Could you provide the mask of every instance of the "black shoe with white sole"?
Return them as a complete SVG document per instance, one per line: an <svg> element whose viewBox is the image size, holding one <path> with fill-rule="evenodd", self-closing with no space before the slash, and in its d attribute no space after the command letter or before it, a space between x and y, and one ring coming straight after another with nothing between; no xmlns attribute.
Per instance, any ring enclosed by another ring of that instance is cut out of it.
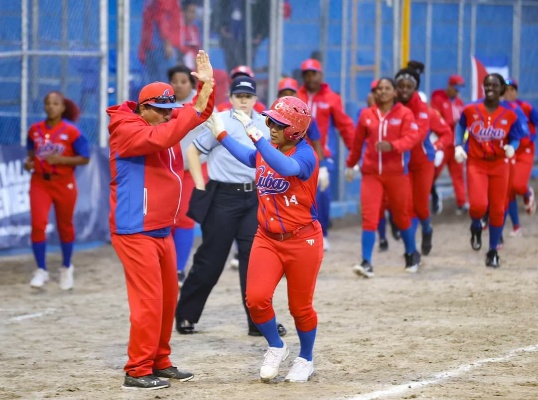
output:
<svg viewBox="0 0 538 400"><path fill-rule="evenodd" d="M363 260L360 265L354 265L353 270L356 274L365 278L370 278L374 277L374 275L373 266L367 260Z"/></svg>
<svg viewBox="0 0 538 400"><path fill-rule="evenodd" d="M415 273L417 272L421 262L421 254L416 251L413 253L408 254L408 253L404 254L405 260L406 262L405 271L409 273Z"/></svg>
<svg viewBox="0 0 538 400"><path fill-rule="evenodd" d="M379 251L382 252L388 251L389 247L389 244L387 240L385 239L380 239L379 242Z"/></svg>
<svg viewBox="0 0 538 400"><path fill-rule="evenodd" d="M423 233L422 236L421 251L423 255L429 255L432 249L432 242L433 230L432 230L428 233Z"/></svg>
<svg viewBox="0 0 538 400"><path fill-rule="evenodd" d="M158 370L153 370L154 375L160 378L164 378L173 379L179 380L181 382L185 382L191 380L194 376L192 373L178 370L178 368L173 366L167 367L169 368Z"/></svg>
<svg viewBox="0 0 538 400"><path fill-rule="evenodd" d="M486 256L486 266L492 268L499 268L501 263L500 262L500 258L498 255L497 250L493 249L489 250Z"/></svg>
<svg viewBox="0 0 538 400"><path fill-rule="evenodd" d="M476 229L472 227L471 228L471 238L470 242L473 250L478 251L481 249L482 244L481 237L482 233L482 229Z"/></svg>
<svg viewBox="0 0 538 400"><path fill-rule="evenodd" d="M170 387L170 382L166 380L161 379L154 375L149 375L138 377L133 377L127 374L126 374L122 388L127 389L132 389L155 390Z"/></svg>

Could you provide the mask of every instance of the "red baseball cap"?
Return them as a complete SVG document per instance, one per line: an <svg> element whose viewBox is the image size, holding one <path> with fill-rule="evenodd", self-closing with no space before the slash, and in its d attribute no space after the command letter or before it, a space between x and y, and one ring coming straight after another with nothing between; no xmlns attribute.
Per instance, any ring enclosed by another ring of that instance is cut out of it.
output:
<svg viewBox="0 0 538 400"><path fill-rule="evenodd" d="M452 86L464 87L465 85L465 81L463 77L459 75L452 75L449 77L448 84Z"/></svg>
<svg viewBox="0 0 538 400"><path fill-rule="evenodd" d="M376 79L371 82L370 87L371 91L374 91L377 87L379 83L379 79Z"/></svg>
<svg viewBox="0 0 538 400"><path fill-rule="evenodd" d="M181 106L176 102L176 98L174 94L174 90L170 84L162 82L154 82L143 87L139 94L138 104L147 104L157 108L163 108L167 109L172 108L177 108Z"/></svg>
<svg viewBox="0 0 538 400"><path fill-rule="evenodd" d="M314 59L306 59L301 65L301 69L303 72L306 71L311 71L322 72L322 69L321 64L318 60Z"/></svg>
<svg viewBox="0 0 538 400"><path fill-rule="evenodd" d="M281 79L278 85L278 91L279 93L284 90L292 90L295 92L299 91L298 90L298 83L295 79L291 78L287 77L289 78L285 78Z"/></svg>
<svg viewBox="0 0 538 400"><path fill-rule="evenodd" d="M251 78L254 78L254 73L251 68L245 65L240 65L236 67L230 72L230 79L232 79L232 80L238 76L242 75L247 76Z"/></svg>

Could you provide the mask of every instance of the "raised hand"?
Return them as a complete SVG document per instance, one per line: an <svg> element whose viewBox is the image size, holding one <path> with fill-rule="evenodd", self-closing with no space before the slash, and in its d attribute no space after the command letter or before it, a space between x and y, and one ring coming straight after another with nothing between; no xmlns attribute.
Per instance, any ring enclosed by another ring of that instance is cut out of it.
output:
<svg viewBox="0 0 538 400"><path fill-rule="evenodd" d="M257 128L252 120L244 111L240 110L234 110L234 117L241 122L244 127L247 134L253 142L259 141L263 136L262 132Z"/></svg>
<svg viewBox="0 0 538 400"><path fill-rule="evenodd" d="M196 67L197 71L190 72L192 75L196 77L198 81L205 83L213 79L213 68L211 64L209 59L209 55L203 50L199 50L196 56Z"/></svg>
<svg viewBox="0 0 538 400"><path fill-rule="evenodd" d="M219 134L225 131L224 123L223 122L219 115L214 113L208 119L205 124L210 130L215 138L218 138Z"/></svg>

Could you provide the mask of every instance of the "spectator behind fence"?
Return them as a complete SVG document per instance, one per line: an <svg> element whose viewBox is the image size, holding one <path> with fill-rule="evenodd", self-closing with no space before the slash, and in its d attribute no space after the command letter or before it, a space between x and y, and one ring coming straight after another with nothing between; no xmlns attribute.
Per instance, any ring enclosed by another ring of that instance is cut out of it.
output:
<svg viewBox="0 0 538 400"><path fill-rule="evenodd" d="M180 27L180 49L181 53L178 62L186 66L191 69L195 68L195 58L197 53L201 46L201 41L199 29L196 20L197 6L195 1L190 0L183 2L183 8L182 12L183 20Z"/></svg>
<svg viewBox="0 0 538 400"><path fill-rule="evenodd" d="M32 229L31 236L32 248L37 267L30 284L33 288L41 288L49 279L46 263L46 229L50 208L54 205L62 253L62 267L60 271L60 288L64 290L72 289L74 285L74 267L71 261L75 236L73 218L77 194L77 189L74 171L76 166L88 164L90 155L88 141L80 132L76 126L70 123L78 120L79 110L75 103L64 97L61 92L53 91L45 95L44 104L46 119L32 125L29 130L27 140L28 153L24 166L27 171L32 171L30 186L30 209Z"/></svg>

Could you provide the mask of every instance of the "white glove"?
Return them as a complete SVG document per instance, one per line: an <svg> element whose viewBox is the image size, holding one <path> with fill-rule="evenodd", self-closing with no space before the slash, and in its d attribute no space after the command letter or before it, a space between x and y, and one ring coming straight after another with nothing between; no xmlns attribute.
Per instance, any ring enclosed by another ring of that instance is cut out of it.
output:
<svg viewBox="0 0 538 400"><path fill-rule="evenodd" d="M444 151L442 150L437 150L435 154L434 162L434 166L437 167L438 167L442 164L444 157Z"/></svg>
<svg viewBox="0 0 538 400"><path fill-rule="evenodd" d="M504 151L507 158L511 158L514 156L515 152L515 150L513 146L508 144L504 146L503 147Z"/></svg>
<svg viewBox="0 0 538 400"><path fill-rule="evenodd" d="M214 113L207 119L205 123L206 125L210 130L215 138L219 138L218 137L221 133L225 131L225 128L223 123L222 120L218 114Z"/></svg>
<svg viewBox="0 0 538 400"><path fill-rule="evenodd" d="M354 179L355 175L355 171L356 172L354 168L346 168L345 171L345 177L348 182L350 182Z"/></svg>
<svg viewBox="0 0 538 400"><path fill-rule="evenodd" d="M455 158L458 163L462 163L463 161L467 159L467 155L465 151L461 145L459 145L455 147Z"/></svg>
<svg viewBox="0 0 538 400"><path fill-rule="evenodd" d="M320 189L320 191L324 192L328 187L330 182L329 178L329 174L328 170L326 166L323 166L319 168L318 181L318 185Z"/></svg>
<svg viewBox="0 0 538 400"><path fill-rule="evenodd" d="M234 117L241 122L245 129L247 134L251 139L255 143L260 140L263 136L262 132L257 128L252 120L244 111L240 110L234 110Z"/></svg>

